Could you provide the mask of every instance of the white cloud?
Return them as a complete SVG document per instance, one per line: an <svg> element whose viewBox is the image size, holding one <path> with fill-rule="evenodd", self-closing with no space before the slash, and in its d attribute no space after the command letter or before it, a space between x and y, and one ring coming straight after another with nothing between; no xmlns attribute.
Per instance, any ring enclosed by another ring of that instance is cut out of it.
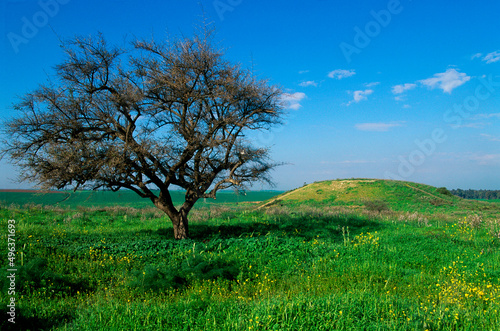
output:
<svg viewBox="0 0 500 331"><path fill-rule="evenodd" d="M491 141L498 142L500 142L500 137L495 136L487 134L481 134L481 136L486 138L487 139Z"/></svg>
<svg viewBox="0 0 500 331"><path fill-rule="evenodd" d="M416 87L418 85L411 83L406 83L404 84L396 85L392 87L392 93L395 94L401 94Z"/></svg>
<svg viewBox="0 0 500 331"><path fill-rule="evenodd" d="M489 126L491 126L495 120L496 119L500 119L500 113L480 113L482 114L477 114L473 116L468 119L469 123L463 124L457 127L464 128L471 128L480 129Z"/></svg>
<svg viewBox="0 0 500 331"><path fill-rule="evenodd" d="M486 154L478 155L476 154L471 157L472 160L477 161L479 165L495 165L499 163L500 163L500 154Z"/></svg>
<svg viewBox="0 0 500 331"><path fill-rule="evenodd" d="M450 152L452 153L437 153L437 155L443 155L446 161L455 164L461 164L467 162L475 161L478 165L489 166L496 166L500 165L500 154L490 154L483 152L474 152L476 153L468 152L460 152L456 153Z"/></svg>
<svg viewBox="0 0 500 331"><path fill-rule="evenodd" d="M473 117L473 119L483 119L496 118L500 119L500 113L492 113L488 114L478 114Z"/></svg>
<svg viewBox="0 0 500 331"><path fill-rule="evenodd" d="M380 84L380 82L373 82L365 84L366 87L371 87L376 86Z"/></svg>
<svg viewBox="0 0 500 331"><path fill-rule="evenodd" d="M367 95L369 95L373 93L373 90L369 89L365 90L358 90L353 92L353 100L352 100L347 104L348 106L354 102L357 103L363 100L365 100L367 99Z"/></svg>
<svg viewBox="0 0 500 331"><path fill-rule="evenodd" d="M302 92L296 92L292 94L288 93L283 93L281 96L281 100L284 104L285 108L296 110L297 110L302 107L299 102L305 98L306 98L306 94Z"/></svg>
<svg viewBox="0 0 500 331"><path fill-rule="evenodd" d="M300 83L299 82L299 86L306 87L311 86L315 86L316 88L317 84L315 81L304 81Z"/></svg>
<svg viewBox="0 0 500 331"><path fill-rule="evenodd" d="M488 64L493 63L499 61L500 61L500 51L495 51L490 53L489 53L485 56L484 56L482 60L486 62Z"/></svg>
<svg viewBox="0 0 500 331"><path fill-rule="evenodd" d="M309 70L302 70L297 73L301 74L304 74L309 72Z"/></svg>
<svg viewBox="0 0 500 331"><path fill-rule="evenodd" d="M370 131L383 132L387 131L392 128L402 126L402 122L394 122L386 123L380 122L378 123L359 123L355 125L355 128L361 131Z"/></svg>
<svg viewBox="0 0 500 331"><path fill-rule="evenodd" d="M374 90L368 89L363 91L359 90L354 92L354 100L355 102L359 102L359 101L367 99L366 96L372 94Z"/></svg>
<svg viewBox="0 0 500 331"><path fill-rule="evenodd" d="M376 161L368 160L345 160L343 161L322 161L319 163L324 164L363 164L372 163L376 163Z"/></svg>
<svg viewBox="0 0 500 331"><path fill-rule="evenodd" d="M482 123L478 122L480 123L473 123L465 124L457 126L455 127L458 128L470 128L479 129L483 128L489 124L486 123Z"/></svg>
<svg viewBox="0 0 500 331"><path fill-rule="evenodd" d="M461 73L454 69L447 69L446 72L434 74L434 77L418 81L422 84L431 88L435 88L437 87L443 90L443 92L450 93L455 88L460 86L469 81L471 77L466 75L465 73Z"/></svg>
<svg viewBox="0 0 500 331"><path fill-rule="evenodd" d="M480 53L475 53L477 54L472 55L471 59L479 58L484 54Z"/></svg>
<svg viewBox="0 0 500 331"><path fill-rule="evenodd" d="M331 78L336 79L340 79L338 80L345 78L355 75L355 70L352 69L348 70L341 69L337 69L328 73L328 77Z"/></svg>

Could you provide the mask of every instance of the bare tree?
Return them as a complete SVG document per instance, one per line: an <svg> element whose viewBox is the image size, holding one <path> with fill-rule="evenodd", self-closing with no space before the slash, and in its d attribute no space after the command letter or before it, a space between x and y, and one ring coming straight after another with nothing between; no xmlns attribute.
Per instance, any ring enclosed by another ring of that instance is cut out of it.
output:
<svg viewBox="0 0 500 331"><path fill-rule="evenodd" d="M137 40L125 48L110 47L101 35L91 38L75 38L63 45L66 56L65 61L56 67L55 80L23 96L15 108L21 115L5 121L3 131L6 136L2 152L23 169L22 180L29 180L44 188L130 189L144 198L148 198L172 220L175 239L188 238L188 214L199 198L215 198L218 190L234 187L241 188L254 181L270 181L269 172L276 165L270 162L268 148L253 147L244 137L251 130L268 130L282 119L281 90L240 67L224 59L224 53L215 47L210 31L199 35L163 42ZM169 190L178 187L186 190L184 203L179 207L174 206Z"/></svg>

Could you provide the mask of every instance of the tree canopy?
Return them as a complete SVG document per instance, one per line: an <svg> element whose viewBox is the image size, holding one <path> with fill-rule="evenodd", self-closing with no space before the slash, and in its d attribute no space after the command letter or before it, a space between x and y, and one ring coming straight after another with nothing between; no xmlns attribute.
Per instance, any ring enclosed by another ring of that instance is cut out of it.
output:
<svg viewBox="0 0 500 331"><path fill-rule="evenodd" d="M187 215L199 198L215 198L218 190L234 187L239 188L256 181L270 182L270 170L277 165L271 162L268 148L254 146L245 136L251 130L269 130L273 125L280 124L283 114L280 88L254 76L249 70L227 60L223 51L215 47L211 32L164 42L136 40L125 47L112 46L100 35L88 38L76 37L63 44L66 59L55 68L55 76L50 82L24 95L15 106L17 116L4 122L3 132L6 137L2 152L24 171L21 180L29 180L44 188L130 189L144 198L148 198L172 220L175 238L181 239L189 237ZM169 192L174 187L186 189L185 200L181 207L174 206Z"/></svg>

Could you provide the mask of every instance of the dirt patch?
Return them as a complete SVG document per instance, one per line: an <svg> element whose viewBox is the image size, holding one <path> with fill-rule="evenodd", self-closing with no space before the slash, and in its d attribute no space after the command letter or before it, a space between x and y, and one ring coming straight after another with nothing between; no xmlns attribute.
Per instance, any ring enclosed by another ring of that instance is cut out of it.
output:
<svg viewBox="0 0 500 331"><path fill-rule="evenodd" d="M358 183L368 183L375 182L375 180L341 180L339 181L332 181L331 185L330 186L332 190L342 190L346 188L352 187L356 187Z"/></svg>
<svg viewBox="0 0 500 331"><path fill-rule="evenodd" d="M275 201L279 199L281 200L283 198L291 194L293 194L305 188L307 188L307 186L305 186L291 191L283 195L280 195L274 198L268 202L263 205L262 205L255 209L257 209L258 210L267 206L271 204Z"/></svg>

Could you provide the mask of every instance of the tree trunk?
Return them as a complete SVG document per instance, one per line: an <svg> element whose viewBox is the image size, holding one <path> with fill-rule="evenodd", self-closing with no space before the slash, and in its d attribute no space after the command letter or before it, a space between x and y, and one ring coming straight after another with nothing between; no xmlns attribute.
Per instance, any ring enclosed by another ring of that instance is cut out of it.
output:
<svg viewBox="0 0 500 331"><path fill-rule="evenodd" d="M159 197L152 200L156 207L163 211L170 219L172 222L174 233L174 239L185 239L189 238L188 224L188 220L187 216L190 210L194 203L187 203L185 202L179 211L175 208L172 202L170 194L167 190L160 192Z"/></svg>
<svg viewBox="0 0 500 331"><path fill-rule="evenodd" d="M180 211L172 220L172 221L174 232L174 238L177 239L185 239L189 238L188 224L187 213Z"/></svg>

